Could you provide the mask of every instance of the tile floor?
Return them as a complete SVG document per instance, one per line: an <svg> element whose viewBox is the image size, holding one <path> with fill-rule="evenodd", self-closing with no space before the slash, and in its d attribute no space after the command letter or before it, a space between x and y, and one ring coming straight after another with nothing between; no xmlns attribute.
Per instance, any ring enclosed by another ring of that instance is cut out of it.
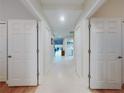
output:
<svg viewBox="0 0 124 93"><path fill-rule="evenodd" d="M46 77L45 76L44 83L43 81L40 87L39 87L36 93L92 93L83 85L85 85L83 81L76 75L75 68L75 64L73 60L73 58L68 58L70 59L65 58L63 59L62 57L61 61L59 57L59 62L57 62L57 58L54 63L53 61L53 65L50 71Z"/></svg>

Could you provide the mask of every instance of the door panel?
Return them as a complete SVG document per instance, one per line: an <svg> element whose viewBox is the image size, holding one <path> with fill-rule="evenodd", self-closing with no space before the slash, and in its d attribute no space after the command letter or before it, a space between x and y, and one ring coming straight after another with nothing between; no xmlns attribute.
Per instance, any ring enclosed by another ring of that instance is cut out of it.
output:
<svg viewBox="0 0 124 93"><path fill-rule="evenodd" d="M121 56L121 21L117 19L92 19L91 22L91 74L90 85L92 89L120 89L121 87L121 62L122 60L117 57Z"/></svg>
<svg viewBox="0 0 124 93"><path fill-rule="evenodd" d="M11 86L33 86L37 85L37 22L33 20L9 20L8 23L8 57L8 85Z"/></svg>
<svg viewBox="0 0 124 93"><path fill-rule="evenodd" d="M0 20L0 81L6 81L7 79L7 24L5 22L1 22Z"/></svg>

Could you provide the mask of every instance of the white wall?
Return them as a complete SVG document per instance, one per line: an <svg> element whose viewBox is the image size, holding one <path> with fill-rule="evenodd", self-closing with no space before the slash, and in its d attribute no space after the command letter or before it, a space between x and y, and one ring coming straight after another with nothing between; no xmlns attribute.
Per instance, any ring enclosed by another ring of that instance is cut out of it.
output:
<svg viewBox="0 0 124 93"><path fill-rule="evenodd" d="M49 31L47 27L45 30L45 75L47 75L50 70L52 66L53 58L53 53L54 55L53 51L54 47L53 49L53 45L51 45L51 41L52 35L50 31L50 29Z"/></svg>
<svg viewBox="0 0 124 93"><path fill-rule="evenodd" d="M89 67L89 56L88 52L89 48L89 31L88 26L89 22L88 24L88 19L85 19L81 20L79 24L78 23L75 29L74 44L75 42L74 46L75 50L75 60L76 64L80 64L79 65L77 69L79 69L79 73L78 71L80 77L84 79L81 80L84 80L86 87L88 87L89 79L88 81Z"/></svg>
<svg viewBox="0 0 124 93"><path fill-rule="evenodd" d="M38 37L39 41L38 39L39 43L38 41L39 45L39 71L40 75L39 80L40 85L42 81L40 80L42 80L45 73L44 70L45 72L44 63L45 59L44 56L45 58L44 51L45 53L44 47L45 49L44 42L45 39L43 38L45 38L44 33L45 35L44 28L42 21L41 21L39 22L38 23L38 31L39 29L38 33Z"/></svg>
<svg viewBox="0 0 124 93"><path fill-rule="evenodd" d="M53 45L51 45L51 38L53 37L52 33L51 33L49 28L47 24L46 23L42 21L43 22L39 22L39 55L40 69L40 77L41 75L40 79L43 80L44 76L48 73L52 65L52 62L54 54L53 51L54 53L53 49L54 51Z"/></svg>
<svg viewBox="0 0 124 93"><path fill-rule="evenodd" d="M83 44L83 76L86 87L89 87L89 80L88 76L89 72L89 52L88 54L89 46L89 28L88 27L89 23L89 19L83 19L82 22L83 22L82 25L82 30L80 31L83 31L83 37L82 35L83 41L82 40Z"/></svg>
<svg viewBox="0 0 124 93"><path fill-rule="evenodd" d="M82 46L83 48L83 42L82 41L83 37L82 39L83 31L81 31L81 26L79 25L76 29L74 35L74 41L75 55L74 53L75 57L76 67L76 71L79 77L83 77L83 68L82 70L83 66L83 50Z"/></svg>
<svg viewBox="0 0 124 93"><path fill-rule="evenodd" d="M24 5L18 0L0 0L0 20L15 19L36 19L32 14L32 13L28 11Z"/></svg>

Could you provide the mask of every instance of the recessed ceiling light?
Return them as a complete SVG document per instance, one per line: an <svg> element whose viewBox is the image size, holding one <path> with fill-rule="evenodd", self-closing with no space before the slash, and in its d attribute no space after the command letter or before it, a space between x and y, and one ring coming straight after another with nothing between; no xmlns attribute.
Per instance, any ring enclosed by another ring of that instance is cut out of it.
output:
<svg viewBox="0 0 124 93"><path fill-rule="evenodd" d="M65 21L65 17L64 16L60 16L60 21L63 22Z"/></svg>

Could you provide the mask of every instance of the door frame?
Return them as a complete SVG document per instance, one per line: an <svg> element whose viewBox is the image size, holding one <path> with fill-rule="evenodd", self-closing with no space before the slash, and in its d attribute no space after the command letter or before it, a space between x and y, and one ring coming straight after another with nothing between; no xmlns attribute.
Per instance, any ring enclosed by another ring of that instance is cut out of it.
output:
<svg viewBox="0 0 124 93"><path fill-rule="evenodd" d="M40 83L39 80L40 82L39 78L40 80L40 69L39 65L40 67L39 62L39 25L37 20L37 85L41 84Z"/></svg>
<svg viewBox="0 0 124 93"><path fill-rule="evenodd" d="M124 64L123 66L124 62L124 50L123 52L124 48L123 50L124 46L124 26L123 28L124 22L124 18L121 19L121 23L122 35L122 58L123 56L122 63L122 86L124 83L124 74L123 69L124 71Z"/></svg>
<svg viewBox="0 0 124 93"><path fill-rule="evenodd" d="M89 51L88 49L89 57L89 72L88 76L89 80L89 89L92 89L90 88L90 84L91 72L91 21L90 23L91 19L89 19L88 30L89 28L88 34L89 32Z"/></svg>

